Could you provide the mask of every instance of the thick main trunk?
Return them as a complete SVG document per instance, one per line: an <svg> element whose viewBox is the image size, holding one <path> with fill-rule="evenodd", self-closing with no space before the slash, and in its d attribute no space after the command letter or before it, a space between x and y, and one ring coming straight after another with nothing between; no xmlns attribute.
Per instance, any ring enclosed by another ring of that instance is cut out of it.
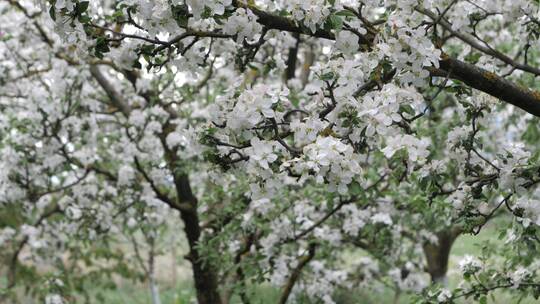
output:
<svg viewBox="0 0 540 304"><path fill-rule="evenodd" d="M158 285L156 280L155 271L155 240L152 236L148 240L150 245L150 249L148 263L148 275L149 285L152 302L152 304L161 304Z"/></svg>
<svg viewBox="0 0 540 304"><path fill-rule="evenodd" d="M172 207L180 212L180 216L184 223L184 231L188 240L189 248L189 252L186 258L191 262L197 298L199 304L222 304L218 288L217 271L210 263L206 263L203 260L199 250L199 243L201 240L201 228L197 210L198 201L192 191L188 175L183 172L177 167L180 160L174 150L170 150L167 145L165 140L167 133L164 133L160 138L163 147L165 151L165 155L169 168L173 174L175 188L177 195L177 200L173 203ZM171 124L163 129L172 129Z"/></svg>
<svg viewBox="0 0 540 304"><path fill-rule="evenodd" d="M192 265L196 291L199 304L221 304L217 286L217 275L215 269L202 261L198 248L201 234L201 229L197 211L197 198L193 195L188 176L180 171L178 165L181 162L176 153L178 151L169 149L166 141L167 135L177 127L173 124L167 123L164 127L164 132L160 134L159 138L165 153L165 157L169 168L173 175L177 196L177 200L173 201L155 189L156 195L173 208L180 211L181 217L184 222L184 228L189 244L190 252L188 257ZM125 117L129 117L132 110L124 98L115 88L97 66L92 66L90 72L106 93L115 107L121 110ZM133 82L137 78L136 75L128 74L128 79ZM177 118L175 111L168 111L172 118ZM150 94L142 97L149 98ZM153 97L157 98L158 93ZM165 109L170 110L166 106Z"/></svg>
<svg viewBox="0 0 540 304"><path fill-rule="evenodd" d="M204 262L200 254L198 246L201 238L201 230L200 223L197 211L197 199L193 194L190 185L188 176L184 174L174 174L176 191L180 202L187 202L191 207L190 209L181 211L181 217L184 223L184 230L188 240L190 250L188 258L192 265L194 279L197 298L199 304L222 304L221 299L218 291L217 276L215 269L210 264Z"/></svg>
<svg viewBox="0 0 540 304"><path fill-rule="evenodd" d="M218 292L217 279L216 273L212 266L207 263L203 263L198 248L197 248L201 233L198 216L195 210L190 212L182 212L181 217L184 222L184 230L188 239L190 250L188 257L192 265L196 291L197 293L197 299L199 304L219 304L222 302Z"/></svg>
<svg viewBox="0 0 540 304"><path fill-rule="evenodd" d="M454 228L450 228L437 233L438 239L438 244L425 244L423 248L427 264L427 270L431 277L432 283L438 283L444 285L448 284L446 275L448 268L449 257L452 246L455 240L459 236L460 232L459 229Z"/></svg>

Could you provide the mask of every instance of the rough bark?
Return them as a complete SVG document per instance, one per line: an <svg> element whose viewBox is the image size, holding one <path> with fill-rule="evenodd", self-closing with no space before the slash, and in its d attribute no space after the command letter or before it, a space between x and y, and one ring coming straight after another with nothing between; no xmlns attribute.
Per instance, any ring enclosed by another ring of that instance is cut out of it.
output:
<svg viewBox="0 0 540 304"><path fill-rule="evenodd" d="M191 188L188 175L178 170L177 165L179 160L175 152L168 149L165 142L164 138L161 138L166 155L167 162L173 175L175 187L177 195L177 204L188 204L191 208L179 208L181 218L184 223L184 231L188 240L190 251L186 257L192 265L198 304L221 304L222 300L218 291L217 273L213 266L209 263L204 262L198 248L201 237L201 230L200 222L197 211L198 200L194 195Z"/></svg>
<svg viewBox="0 0 540 304"><path fill-rule="evenodd" d="M514 105L536 116L540 116L540 93L518 85L506 79L486 70L471 64L457 60L448 56L443 56L439 63L441 68L432 70L432 75L437 76L444 76L449 75L449 78L459 80L471 87Z"/></svg>
<svg viewBox="0 0 540 304"><path fill-rule="evenodd" d="M423 247L427 265L427 271L430 275L433 283L439 283L443 285L447 284L446 273L447 275L449 257L452 246L455 240L460 235L460 230L456 228L449 228L449 229L441 231L437 233L438 243L434 244L426 243Z"/></svg>
<svg viewBox="0 0 540 304"><path fill-rule="evenodd" d="M289 52L287 62L287 67L285 73L285 81L291 80L291 79L295 78L296 66L300 41L300 35L299 33L295 33L294 35L296 39L296 43L294 47L289 48Z"/></svg>
<svg viewBox="0 0 540 304"><path fill-rule="evenodd" d="M200 230L198 217L195 212L182 212L181 217L185 224L184 229L188 239L190 250L188 257L192 265L198 302L200 304L215 304L222 303L218 292L217 283L217 279L214 271L210 265L204 265L198 250L197 247L200 236Z"/></svg>

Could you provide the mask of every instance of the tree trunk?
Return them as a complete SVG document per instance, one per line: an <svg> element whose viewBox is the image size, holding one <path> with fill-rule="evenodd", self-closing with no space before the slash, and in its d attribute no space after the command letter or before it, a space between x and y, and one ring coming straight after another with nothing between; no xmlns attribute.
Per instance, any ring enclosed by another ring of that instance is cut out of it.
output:
<svg viewBox="0 0 540 304"><path fill-rule="evenodd" d="M304 56L304 61L302 65L302 71L301 69L300 79L302 84L302 88L305 88L309 80L309 76L311 71L311 69L310 69L313 64L315 58L314 57L314 53L312 49L314 47L311 45L309 45L309 48L305 51Z"/></svg>
<svg viewBox="0 0 540 304"><path fill-rule="evenodd" d="M156 280L155 273L155 240L152 236L148 239L150 247L148 262L148 275L150 292L152 300L152 304L161 304L158 285Z"/></svg>
<svg viewBox="0 0 540 304"><path fill-rule="evenodd" d="M197 199L193 194L189 183L189 179L187 175L180 173L174 173L175 185L179 202L187 202L192 207L188 210L183 210L180 212L184 225L184 230L188 240L190 251L187 257L192 264L193 274L198 303L201 304L222 304L221 299L218 291L216 271L210 263L205 263L202 259L198 247L201 235L201 229L197 211Z"/></svg>
<svg viewBox="0 0 540 304"><path fill-rule="evenodd" d="M284 78L285 78L285 83L294 78L295 78L296 66L300 41L300 34L296 33L292 36L294 36L296 40L296 43L294 47L289 48L289 53L286 65L287 65Z"/></svg>
<svg viewBox="0 0 540 304"><path fill-rule="evenodd" d="M431 277L432 283L438 283L442 285L447 285L447 275L449 257L452 246L455 240L461 232L459 228L453 227L437 233L438 240L438 244L424 244L423 248L427 264L427 270Z"/></svg>
<svg viewBox="0 0 540 304"><path fill-rule="evenodd" d="M159 289L157 284L155 280L155 278L150 278L149 283L151 296L152 300L152 304L161 304L160 296L159 293Z"/></svg>
<svg viewBox="0 0 540 304"><path fill-rule="evenodd" d="M201 228L197 210L198 201L192 191L188 175L183 172L177 165L181 162L177 155L175 150L169 149L166 142L166 132L160 138L165 152L165 156L169 169L173 175L174 183L177 196L177 200L172 207L179 211L184 224L184 231L187 237L190 251L186 257L192 265L193 275L198 303L201 304L223 304L218 290L217 271L210 263L206 263L202 259L198 247L201 236ZM171 127L170 125L163 129L167 129ZM189 207L180 207L185 205Z"/></svg>
<svg viewBox="0 0 540 304"><path fill-rule="evenodd" d="M178 271L176 263L177 263L177 247L175 242L174 244L174 240L171 240L171 267L171 277L172 285L175 287L179 286L178 285Z"/></svg>
<svg viewBox="0 0 540 304"><path fill-rule="evenodd" d="M196 291L197 293L197 299L199 304L221 304L221 299L218 290L216 273L212 266L207 263L203 263L197 247L201 233L198 216L195 210L188 212L181 212L181 217L184 222L184 230L187 236L190 249L188 256L188 258L192 265Z"/></svg>

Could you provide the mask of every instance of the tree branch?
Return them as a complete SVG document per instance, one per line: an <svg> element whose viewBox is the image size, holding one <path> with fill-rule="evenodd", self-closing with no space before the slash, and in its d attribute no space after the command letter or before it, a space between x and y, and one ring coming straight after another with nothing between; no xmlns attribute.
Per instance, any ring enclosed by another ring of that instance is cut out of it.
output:
<svg viewBox="0 0 540 304"><path fill-rule="evenodd" d="M450 78L463 81L467 85L518 107L536 116L540 117L540 92L524 88L493 73L473 65L448 56L443 56L440 60L440 69L433 68L429 68L431 75L445 77L451 69ZM312 32L307 28L298 25L292 20L286 17L278 16L258 9L252 5L245 4L241 1L233 1L233 5L240 8L250 9L258 18L257 22L265 26L269 29L273 29L309 35L309 36L334 40L335 36L332 32L322 29ZM369 33L360 37L362 44L372 45L375 37L375 35Z"/></svg>
<svg viewBox="0 0 540 304"><path fill-rule="evenodd" d="M300 258L296 267L292 272L284 287L278 303L280 304L284 304L286 303L295 284L299 278L302 271L305 266L312 260L315 255L316 247L316 243L311 243L308 249L308 253Z"/></svg>
<svg viewBox="0 0 540 304"><path fill-rule="evenodd" d="M440 69L431 68L430 71L433 76L445 77L449 73L449 78L459 80L471 87L514 105L533 115L540 117L540 92L531 90L520 86L491 72L468 63L443 55L440 61Z"/></svg>
<svg viewBox="0 0 540 304"><path fill-rule="evenodd" d="M101 71L97 65L90 65L90 71L92 75L103 89L107 95L110 99L112 104L119 109L120 109L123 114L128 118L131 111L129 104L125 101L122 95L115 89L111 83L105 76Z"/></svg>
<svg viewBox="0 0 540 304"><path fill-rule="evenodd" d="M442 17L442 15L438 16L433 12L417 7L416 10L421 13L429 17L439 24L453 35L455 36L472 47L486 54L496 58L509 65L517 69L527 72L531 73L537 76L540 75L540 69L531 66L526 64L522 64L517 62L511 58L504 54L490 47L482 45L476 41L475 37L474 37L469 34L460 32L453 29L451 24Z"/></svg>

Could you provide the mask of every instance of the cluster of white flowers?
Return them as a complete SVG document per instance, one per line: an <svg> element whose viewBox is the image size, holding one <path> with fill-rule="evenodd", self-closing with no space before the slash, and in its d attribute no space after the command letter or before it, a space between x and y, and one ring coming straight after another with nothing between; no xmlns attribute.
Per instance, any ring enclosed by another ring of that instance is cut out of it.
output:
<svg viewBox="0 0 540 304"><path fill-rule="evenodd" d="M251 146L249 156L250 154L250 160L255 162L262 168L267 170L269 169L269 165L276 161L278 157L275 153L275 143L267 141L261 141L259 138L255 137L251 139Z"/></svg>
<svg viewBox="0 0 540 304"><path fill-rule="evenodd" d="M337 80L338 85L334 90L334 94L336 98L348 99L368 80L370 73L378 64L377 58L370 54L363 53L358 55L353 59L345 59L341 57L327 61L327 62L318 63L311 69L317 74L323 76L330 75ZM342 47L340 46L346 42L338 40L335 45L338 47ZM347 37L342 37L339 39L344 39ZM348 34L339 34L345 36Z"/></svg>
<svg viewBox="0 0 540 304"><path fill-rule="evenodd" d="M284 99L288 94L288 90L281 91L266 85L256 85L253 89L244 91L234 102L233 108L227 115L227 127L233 130L237 130L246 129L254 127L265 118L274 118L276 115L273 106L278 102Z"/></svg>
<svg viewBox="0 0 540 304"><path fill-rule="evenodd" d="M121 166L118 171L118 183L116 183L120 186L125 186L129 185L134 181L135 175L135 171L133 167L129 164L124 164L126 165Z"/></svg>
<svg viewBox="0 0 540 304"><path fill-rule="evenodd" d="M293 235L293 229L291 221L287 218L282 217L272 221L270 224L270 229L275 229L273 233L269 234L260 240L261 246L263 247L261 251L267 259L268 262L272 256L273 258L276 254L278 249L276 246L280 241L288 238ZM249 223L251 219L247 217L247 222ZM244 218L246 219L246 215Z"/></svg>
<svg viewBox="0 0 540 304"><path fill-rule="evenodd" d="M374 214L371 218L371 221L374 223L379 223L387 225L392 225L392 220L389 214L387 213L380 213L382 212Z"/></svg>
<svg viewBox="0 0 540 304"><path fill-rule="evenodd" d="M437 297L437 301L440 303L444 303L451 299L452 297L452 292L445 288L443 288L440 292Z"/></svg>
<svg viewBox="0 0 540 304"><path fill-rule="evenodd" d="M500 187L508 189L520 190L524 181L522 178L518 178L515 174L519 174L519 169L527 165L528 161L531 156L531 152L526 150L524 145L520 143L516 143L510 144L506 143L502 148L507 153L501 153L500 158L501 159L497 159L497 165L500 169Z"/></svg>
<svg viewBox="0 0 540 304"><path fill-rule="evenodd" d="M137 17L145 27L145 30L150 37L154 37L161 32L166 31L174 32L180 30L177 24L174 20L170 4L170 2L163 0L152 1L148 0L125 0L123 1L126 5L137 7ZM136 32L142 34L141 31L137 30Z"/></svg>
<svg viewBox="0 0 540 304"><path fill-rule="evenodd" d="M516 270L512 272L509 276L514 288L518 288L521 282L525 280L530 279L533 275L533 273L529 270L528 269L521 266L519 266Z"/></svg>
<svg viewBox="0 0 540 304"><path fill-rule="evenodd" d="M325 21L327 17L330 13L330 6L327 1L321 0L290 0L285 2L285 7L286 11L290 12L294 20L301 22L313 32L315 32Z"/></svg>
<svg viewBox="0 0 540 304"><path fill-rule="evenodd" d="M517 219L520 220L524 227L528 227L532 224L540 226L540 189L537 189L533 195L529 197L525 196L522 196L517 199L513 207L514 210L519 210L524 214Z"/></svg>
<svg viewBox="0 0 540 304"><path fill-rule="evenodd" d="M182 154L183 159L188 159L202 156L203 148L199 142L200 135L197 131L193 126L188 126L184 123L178 122L177 126L175 131L170 133L166 138L167 146L171 149L178 148L179 154Z"/></svg>
<svg viewBox="0 0 540 304"><path fill-rule="evenodd" d="M261 32L262 28L260 24L256 22L257 17L248 9L240 8L234 12L232 16L227 19L227 21L223 27L223 32L227 34L233 35L237 35L237 42L240 43L245 39L249 40L253 40Z"/></svg>
<svg viewBox="0 0 540 304"><path fill-rule="evenodd" d="M61 295L57 294L50 294L46 296L45 300L45 304L63 304L65 303L64 300Z"/></svg>
<svg viewBox="0 0 540 304"><path fill-rule="evenodd" d="M140 45L132 40L128 40L122 48L118 48L112 49L109 55L113 61L114 60L115 64L124 69L129 70L133 70L133 65L137 62L138 56L136 50Z"/></svg>
<svg viewBox="0 0 540 304"><path fill-rule="evenodd" d="M384 136L392 135L402 133L395 124L403 121L403 117L408 118L409 114L404 113L402 117L398 112L401 106L406 106L411 108L414 113L419 112L423 100L422 96L411 87L398 87L392 84L388 84L383 87L381 91L376 93L371 93L364 96L362 103L356 105L358 118L362 121L362 127L365 127L365 135L371 137L376 134ZM355 142L361 139L358 133L353 133L350 138Z"/></svg>
<svg viewBox="0 0 540 304"><path fill-rule="evenodd" d="M418 270L414 264L408 262L403 266L408 273L405 277L403 274L403 270L397 267L390 270L388 274L401 290L408 290L416 292L420 292L421 291L428 286L429 282L428 278L425 274Z"/></svg>
<svg viewBox="0 0 540 304"><path fill-rule="evenodd" d="M359 232L366 224L370 217L370 212L367 210L359 210L356 205L351 204L351 205L344 206L341 210L341 213L345 215L345 219L343 223L343 230L348 234L352 236L356 236Z"/></svg>
<svg viewBox="0 0 540 304"><path fill-rule="evenodd" d="M353 178L361 176L362 170L359 163L359 156L353 151L352 147L331 136L325 137L319 136L313 144L306 145L303 149L305 160L293 160L290 164L293 170L302 174L302 180L305 180L313 176L316 182L320 184L327 183L329 187L329 191L337 191L342 194L346 193L348 189L348 185L353 181Z"/></svg>
<svg viewBox="0 0 540 304"><path fill-rule="evenodd" d="M482 262L475 257L470 255L465 255L459 262L459 267L462 272L471 274L477 272L483 268Z"/></svg>
<svg viewBox="0 0 540 304"><path fill-rule="evenodd" d="M429 153L428 149L431 143L428 138L419 139L411 135L405 134L391 137L387 139L387 145L382 151L386 157L390 158L398 151L404 149L408 152L408 157L410 161L414 163L418 162L420 163L425 162Z"/></svg>
<svg viewBox="0 0 540 304"><path fill-rule="evenodd" d="M36 227L25 224L23 225L22 225L20 230L22 235L28 238L28 242L33 249L38 249L43 247L46 246L46 240L41 237L41 233L40 229L36 228Z"/></svg>
<svg viewBox="0 0 540 304"><path fill-rule="evenodd" d="M326 125L323 121L316 117L309 117L308 119L301 121L297 119L292 121L290 124L290 128L293 133L294 131L294 141L297 146L304 146L315 141L320 131L324 129Z"/></svg>
<svg viewBox="0 0 540 304"><path fill-rule="evenodd" d="M392 29L391 34L385 37L384 41L377 45L379 56L381 58L389 58L397 69L400 71L400 78L403 83L408 83L416 85L421 85L429 75L429 72L424 68L433 66L438 67L441 51L435 48L435 47L428 37L426 37L423 29L419 28L414 29L407 24L407 19L410 15L410 12L401 12L406 15L397 14L389 17L388 22L389 27Z"/></svg>
<svg viewBox="0 0 540 304"><path fill-rule="evenodd" d="M332 299L331 295L337 285L339 286L345 283L348 277L346 272L342 270L334 270L329 267L322 261L317 260L311 262L310 266L312 274L309 280L299 287L299 290L304 290L312 299L319 299L326 304L332 304L336 303Z"/></svg>
<svg viewBox="0 0 540 304"><path fill-rule="evenodd" d="M9 227L4 227L0 232L0 246L9 241L16 235L16 232L13 228Z"/></svg>
<svg viewBox="0 0 540 304"><path fill-rule="evenodd" d="M211 15L222 15L227 7L232 4L232 0L185 0L186 4L190 7L195 18L201 18L202 13L204 12L205 8L210 10Z"/></svg>
<svg viewBox="0 0 540 304"><path fill-rule="evenodd" d="M448 132L447 139L447 145L450 149L454 149L462 144L464 140L468 138L470 131L471 133L471 128L468 126L458 126Z"/></svg>
<svg viewBox="0 0 540 304"><path fill-rule="evenodd" d="M338 49L345 54L354 54L358 51L359 47L359 37L355 34L349 31L340 31L336 38L336 43L335 45L337 49Z"/></svg>

